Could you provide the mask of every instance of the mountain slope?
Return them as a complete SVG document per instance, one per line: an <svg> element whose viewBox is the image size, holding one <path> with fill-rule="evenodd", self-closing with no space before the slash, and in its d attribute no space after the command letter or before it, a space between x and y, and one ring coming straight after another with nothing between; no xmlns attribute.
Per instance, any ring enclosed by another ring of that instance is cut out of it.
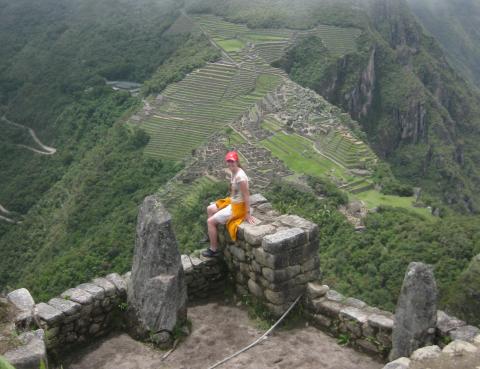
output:
<svg viewBox="0 0 480 369"><path fill-rule="evenodd" d="M421 23L438 41L446 51L452 66L458 70L461 74L476 87L480 82L480 3L475 0L424 0L420 1L408 0L411 8Z"/></svg>

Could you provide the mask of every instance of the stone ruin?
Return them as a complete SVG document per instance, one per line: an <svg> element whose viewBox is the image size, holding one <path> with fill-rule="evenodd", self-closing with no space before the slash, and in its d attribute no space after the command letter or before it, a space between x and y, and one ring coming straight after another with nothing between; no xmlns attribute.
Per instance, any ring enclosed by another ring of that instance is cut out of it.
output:
<svg viewBox="0 0 480 369"><path fill-rule="evenodd" d="M427 360L452 360L461 355L475 358L480 355L480 330L436 309L436 288L431 270L423 264L413 262L407 271L396 314L381 310L353 297L346 297L321 283L318 254L319 241L317 225L294 215L283 215L273 210L271 205L262 195L251 195L253 214L259 221L256 225L241 224L236 242L232 241L224 228L219 231L220 246L225 257L207 258L179 254L169 215L155 196L148 196L140 208L137 226L137 237L132 271L121 275L113 273L73 287L44 303L35 303L27 289L21 289L10 292L7 297L8 303L17 309L10 325L19 332L19 346L2 353L17 369L38 369L40 362L92 342L114 330L126 330L136 337L151 341L164 347L171 343L171 334L174 327L180 327L186 316L186 300L192 301L219 293L225 289L227 281L232 281L238 294L249 295L267 307L274 317L282 314L297 297L302 295L303 313L312 325L336 337L348 337L349 344L362 351L385 359L390 352L394 360L383 369L395 369L420 368L415 364Z"/></svg>

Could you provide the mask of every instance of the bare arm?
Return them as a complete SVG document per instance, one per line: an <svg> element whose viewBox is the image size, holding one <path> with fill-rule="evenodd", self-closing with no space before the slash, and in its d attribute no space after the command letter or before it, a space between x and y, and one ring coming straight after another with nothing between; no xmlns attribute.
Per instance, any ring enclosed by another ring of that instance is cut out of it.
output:
<svg viewBox="0 0 480 369"><path fill-rule="evenodd" d="M246 209L247 209L247 214L245 218L250 224L254 224L254 219L251 215L250 212L249 195L248 182L246 181L240 181L239 184L240 190L242 194Z"/></svg>

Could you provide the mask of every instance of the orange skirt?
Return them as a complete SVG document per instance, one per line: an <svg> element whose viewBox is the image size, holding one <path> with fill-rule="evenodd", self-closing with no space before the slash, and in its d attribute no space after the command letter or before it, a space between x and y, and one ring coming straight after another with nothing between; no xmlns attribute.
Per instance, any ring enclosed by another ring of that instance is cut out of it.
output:
<svg viewBox="0 0 480 369"><path fill-rule="evenodd" d="M237 240L237 231L240 224L244 221L247 214L247 209L244 202L236 203L232 203L230 197L225 198L217 200L215 203L219 210L224 208L231 204L232 208L232 214L226 224L226 227L232 240L235 241Z"/></svg>

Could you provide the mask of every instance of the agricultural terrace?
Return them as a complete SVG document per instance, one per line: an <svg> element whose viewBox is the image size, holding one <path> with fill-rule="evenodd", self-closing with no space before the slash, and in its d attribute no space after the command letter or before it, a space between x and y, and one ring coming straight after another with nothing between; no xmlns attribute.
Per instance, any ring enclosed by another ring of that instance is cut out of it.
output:
<svg viewBox="0 0 480 369"><path fill-rule="evenodd" d="M326 48L335 56L339 57L357 50L356 40L361 35L361 30L356 28L345 28L328 25L319 25L312 30L300 32L298 33L298 37L303 37L313 35L319 37L323 42Z"/></svg>
<svg viewBox="0 0 480 369"><path fill-rule="evenodd" d="M316 177L325 177L337 184L339 188L352 193L359 193L370 189L374 186L368 178L355 175L346 167L326 156L322 152L316 148L315 142L295 133L288 133L283 130L282 124L272 117L267 117L262 123L261 127L275 134L261 141L261 145L268 149L273 155L283 161L287 167L297 173L310 175Z"/></svg>
<svg viewBox="0 0 480 369"><path fill-rule="evenodd" d="M153 108L152 112L139 124L149 134L151 138L145 150L146 155L158 158L181 160L190 155L192 150L206 142L213 133L223 130L234 120L250 109L255 103L279 85L282 80L282 76L271 74L258 74L254 71L249 71L230 64L213 63L190 74L182 81L169 85L163 92L164 101Z"/></svg>

